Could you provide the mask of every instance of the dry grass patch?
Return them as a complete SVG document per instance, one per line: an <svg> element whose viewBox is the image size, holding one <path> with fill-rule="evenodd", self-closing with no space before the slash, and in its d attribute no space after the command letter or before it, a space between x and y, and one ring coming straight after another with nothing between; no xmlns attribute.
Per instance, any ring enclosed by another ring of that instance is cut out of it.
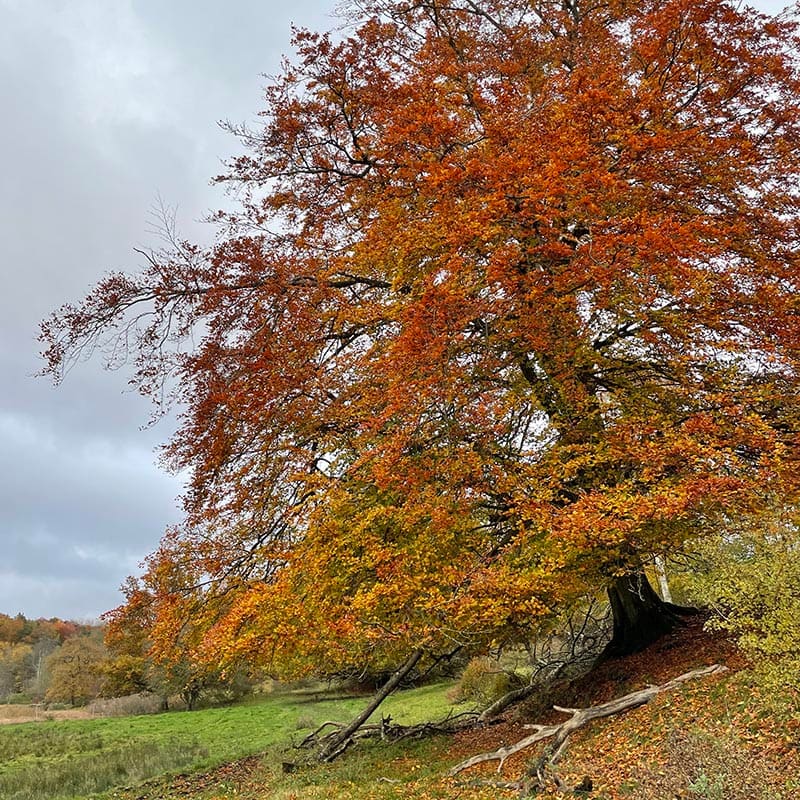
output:
<svg viewBox="0 0 800 800"><path fill-rule="evenodd" d="M10 705L0 705L0 725L43 721L62 720L89 719L94 715L86 708L54 710L48 710L39 704L12 704Z"/></svg>

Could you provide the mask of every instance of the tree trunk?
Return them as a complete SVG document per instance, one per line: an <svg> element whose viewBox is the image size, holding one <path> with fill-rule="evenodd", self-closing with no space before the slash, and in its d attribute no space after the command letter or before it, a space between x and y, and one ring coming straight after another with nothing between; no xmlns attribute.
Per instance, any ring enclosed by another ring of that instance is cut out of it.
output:
<svg viewBox="0 0 800 800"><path fill-rule="evenodd" d="M665 559L661 556L655 556L655 567L659 582L659 586L662 600L672 604L673 600L669 585Z"/></svg>
<svg viewBox="0 0 800 800"><path fill-rule="evenodd" d="M614 579L607 589L613 617L613 629L612 638L601 655L601 659L625 655L641 651L662 636L683 623L683 617L689 614L696 613L694 609L685 608L663 601L653 589L644 573L639 571Z"/></svg>

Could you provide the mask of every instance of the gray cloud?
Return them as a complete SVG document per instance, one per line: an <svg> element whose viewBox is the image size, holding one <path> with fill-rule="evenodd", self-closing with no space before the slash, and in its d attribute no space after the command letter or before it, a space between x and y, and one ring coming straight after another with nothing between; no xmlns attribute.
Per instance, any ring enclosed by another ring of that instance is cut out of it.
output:
<svg viewBox="0 0 800 800"><path fill-rule="evenodd" d="M135 569L145 553L155 547L163 527L180 519L174 500L180 489L179 480L168 478L154 468L152 450L144 443L62 432L60 426L43 424L38 418L0 414L0 473L5 477L0 486L0 541L3 555L0 559L0 571L48 586L47 596L57 596L59 588L86 581L98 586L93 605L70 606L70 615L93 616L117 603L116 591L123 579ZM10 611L60 616L61 608L43 608L41 595L17 596L15 587L27 584L0 579L0 608Z"/></svg>
<svg viewBox="0 0 800 800"><path fill-rule="evenodd" d="M253 120L259 107L263 72L276 72L281 53L289 50L289 17L283 5L255 2L203 7L183 0L102 3L98 0L0 0L0 148L6 157L0 188L0 389L0 612L34 615L91 618L119 603L118 585L156 545L165 527L177 521L181 481L157 469L155 447L171 435L172 419L142 431L151 411L148 402L126 388L126 372L105 373L96 360L76 367L59 389L31 376L40 369L36 338L39 320L65 301L76 300L108 269L135 270L140 262L132 248L158 244L149 232L150 214L158 197L176 206L182 234L207 241L213 232L197 221L227 201L208 179L220 171L220 160L237 151L237 144L215 124L218 119ZM294 3L290 13L298 23L330 27L325 0Z"/></svg>

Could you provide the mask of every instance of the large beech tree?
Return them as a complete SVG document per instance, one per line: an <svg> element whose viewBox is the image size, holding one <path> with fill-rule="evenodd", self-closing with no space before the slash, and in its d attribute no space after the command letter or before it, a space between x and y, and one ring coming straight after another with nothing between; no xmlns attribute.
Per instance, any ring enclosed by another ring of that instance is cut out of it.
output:
<svg viewBox="0 0 800 800"><path fill-rule="evenodd" d="M268 86L262 126L235 130L247 148L220 179L234 189L238 211L218 214L218 242L206 249L176 240L169 250L151 253L138 275L108 274L80 304L62 307L42 328L50 370L55 377L97 344L131 357L140 389L160 399L166 384L182 411L182 425L165 450L169 465L191 471L184 527L169 534L128 596L152 613L154 648L165 655L176 638L210 661L255 659L295 671L367 665L377 670L462 645L514 638L584 591L607 589L616 619L612 652L641 648L675 623L674 608L660 601L644 578L643 565L736 514L753 513L766 497L794 498L797 486L800 307L800 137L798 47L794 23L721 0L368 0L353 3L342 35L295 34L296 56Z"/></svg>

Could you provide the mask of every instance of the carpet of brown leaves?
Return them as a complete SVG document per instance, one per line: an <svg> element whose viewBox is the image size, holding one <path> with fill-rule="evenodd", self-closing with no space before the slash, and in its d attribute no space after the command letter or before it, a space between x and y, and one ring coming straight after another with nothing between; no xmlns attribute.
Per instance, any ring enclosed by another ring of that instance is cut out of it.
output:
<svg viewBox="0 0 800 800"><path fill-rule="evenodd" d="M730 640L705 631L700 616L644 652L602 664L579 682L561 687L547 702L568 707L596 705L652 684L660 684L694 668L720 663L730 668L728 673L709 677L657 696L651 703L618 716L596 721L575 735L557 769L562 778L573 786L589 775L594 788L589 796L606 800L678 800L771 800L800 796L800 718L797 703L780 708L751 681L744 660ZM527 732L518 723L461 735L450 750L455 760L524 738ZM565 719L555 711L543 711L541 699L518 711L528 722L551 723ZM508 761L502 773L512 779L521 776L536 752L523 751ZM483 778L489 777L491 766L483 767Z"/></svg>

